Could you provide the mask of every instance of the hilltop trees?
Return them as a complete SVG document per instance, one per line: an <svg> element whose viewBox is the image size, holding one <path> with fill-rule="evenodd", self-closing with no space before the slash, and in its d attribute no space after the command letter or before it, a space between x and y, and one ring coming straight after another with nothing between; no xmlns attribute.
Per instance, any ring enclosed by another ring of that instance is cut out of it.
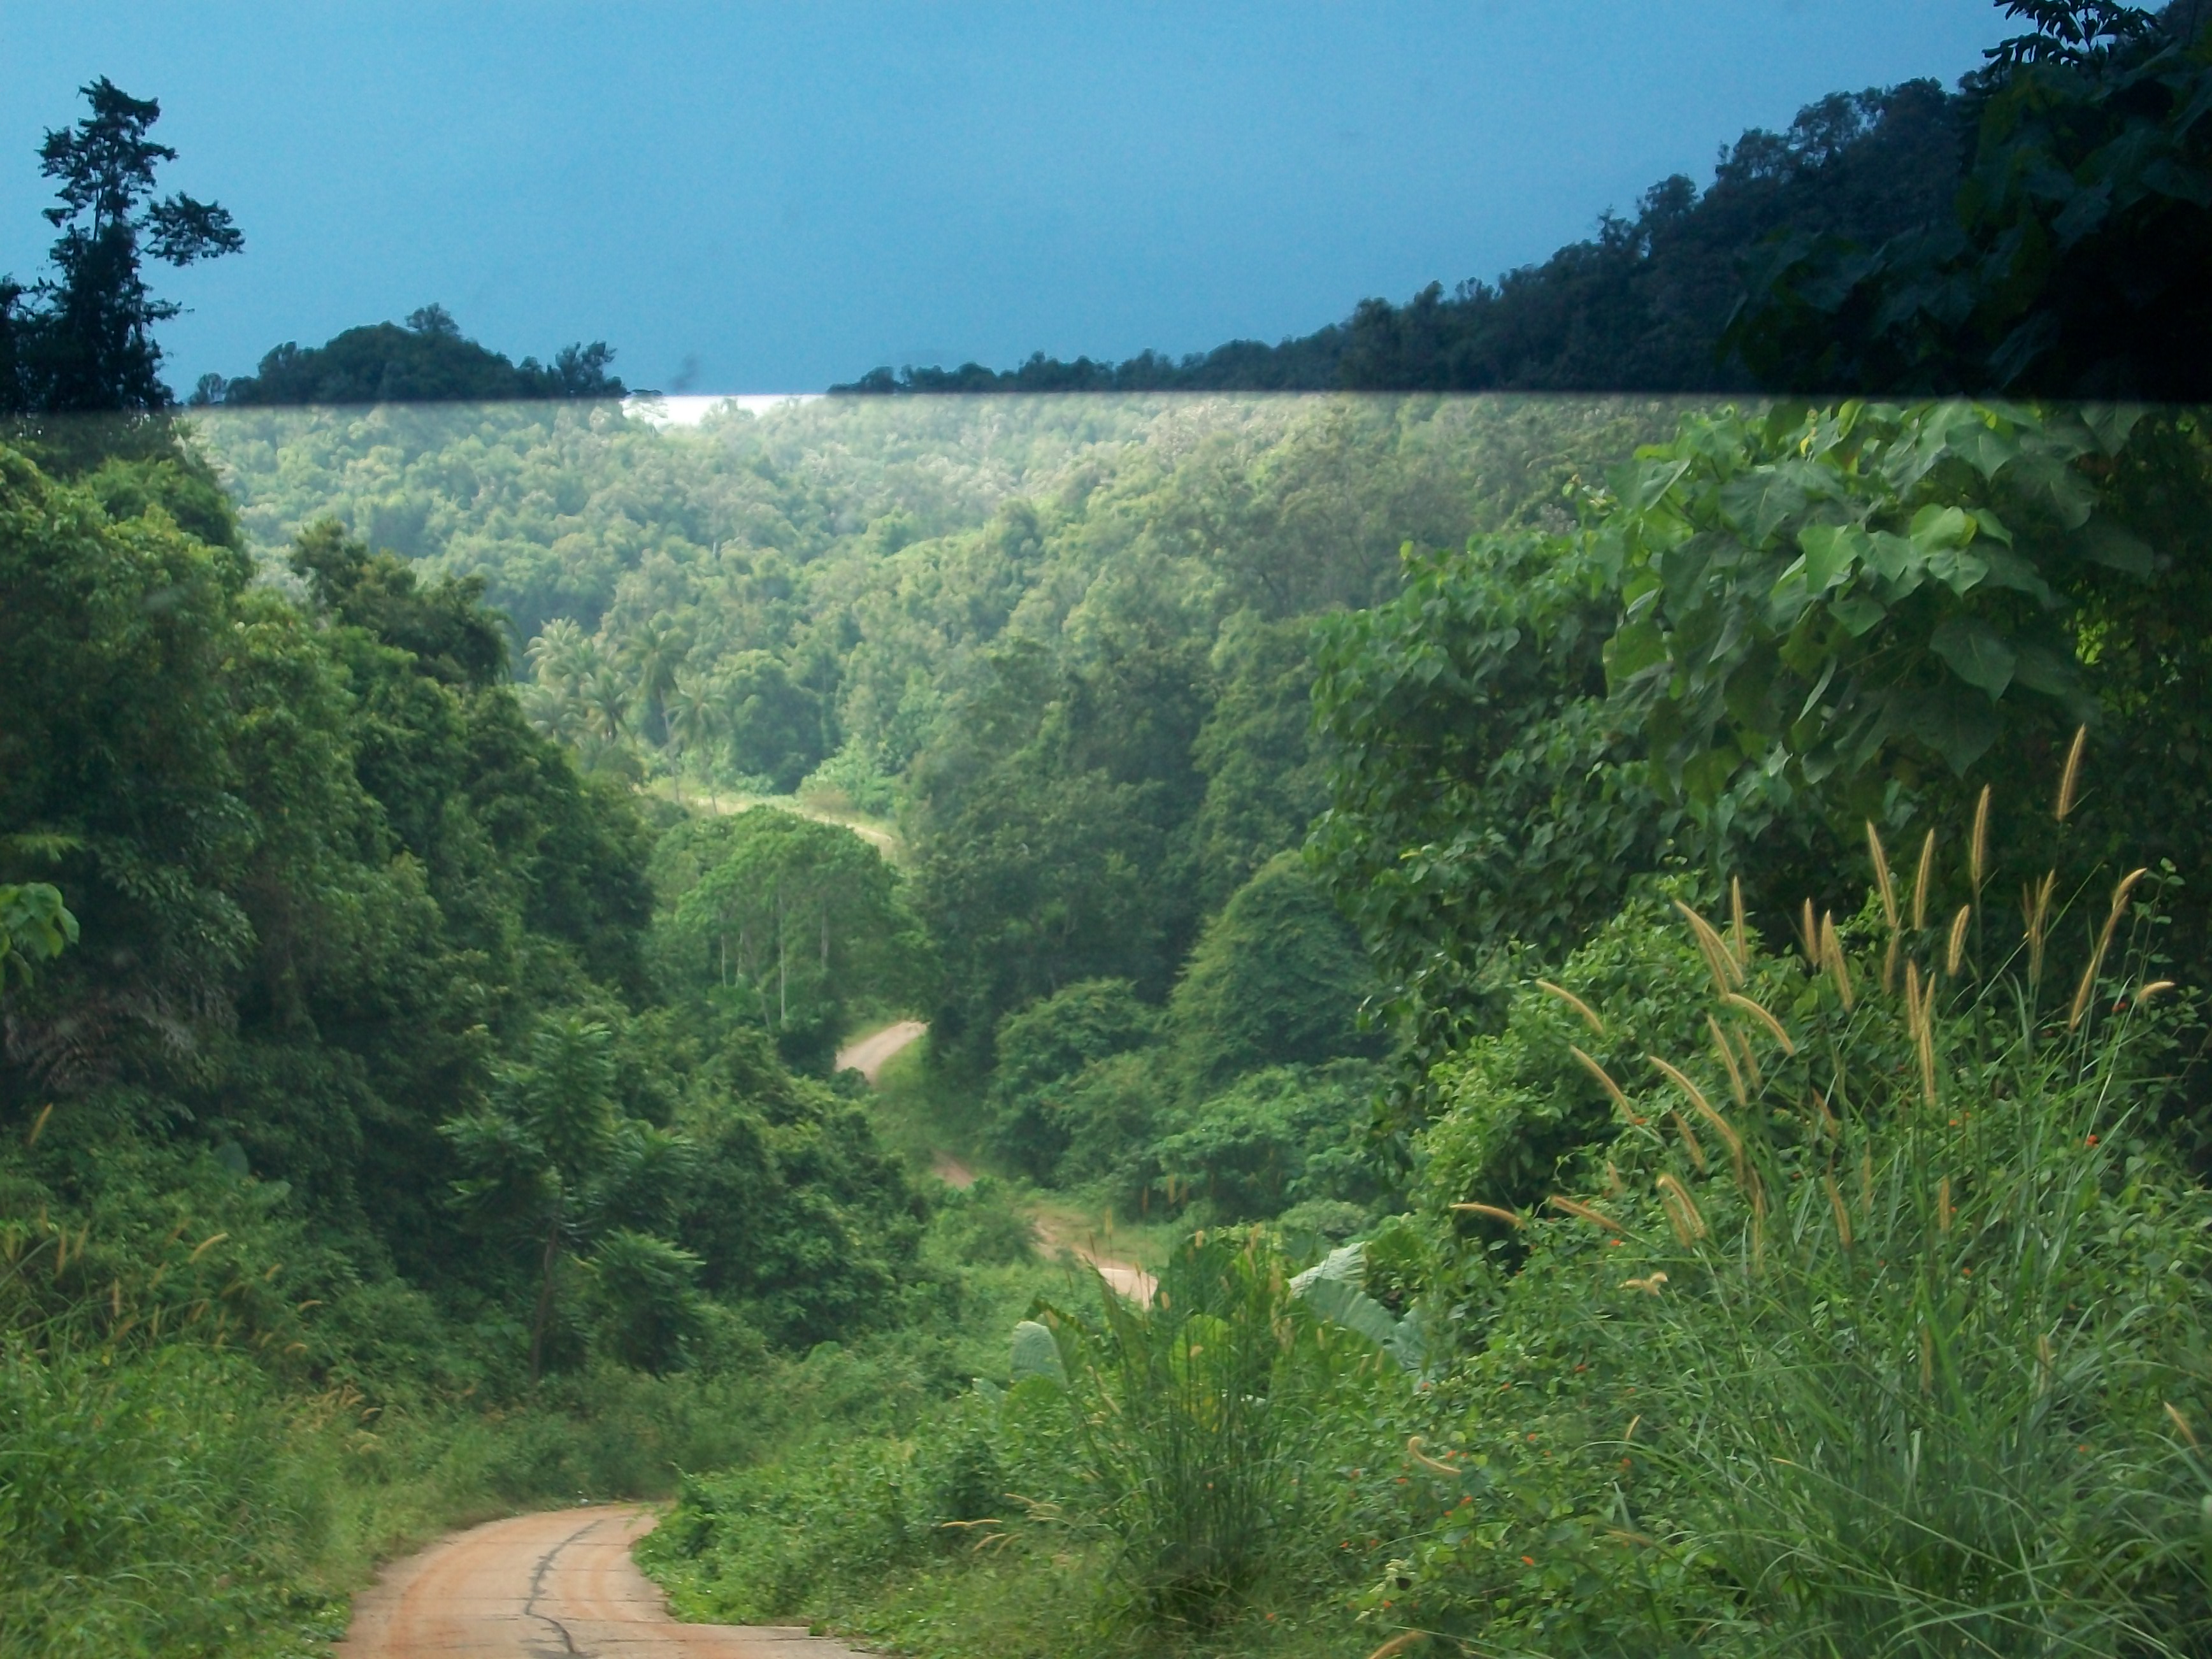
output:
<svg viewBox="0 0 2212 1659"><path fill-rule="evenodd" d="M28 289L0 277L0 413L77 414L161 410L175 401L160 377L161 353L152 328L179 313L177 303L155 297L143 269L148 258L178 267L240 251L244 240L224 208L180 192L155 198L155 173L178 153L148 137L161 113L157 101L131 98L104 76L81 88L91 111L72 128L49 131L40 149L41 173L57 182L58 204L43 211L60 234L50 250L51 273Z"/></svg>
<svg viewBox="0 0 2212 1659"><path fill-rule="evenodd" d="M369 404L550 398L619 400L629 393L623 381L609 372L616 352L603 341L562 347L548 365L530 356L519 364L464 336L452 314L434 302L412 312L402 325L386 322L346 330L322 346L304 348L289 341L265 353L253 374L230 379L204 376L191 398L198 404L266 405Z"/></svg>

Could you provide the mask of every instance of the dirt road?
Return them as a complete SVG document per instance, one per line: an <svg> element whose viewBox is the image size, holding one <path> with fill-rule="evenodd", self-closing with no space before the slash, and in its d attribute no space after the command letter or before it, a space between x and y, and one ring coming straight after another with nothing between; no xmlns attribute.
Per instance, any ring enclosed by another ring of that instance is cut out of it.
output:
<svg viewBox="0 0 2212 1659"><path fill-rule="evenodd" d="M575 1509L519 1516L465 1531L393 1567L356 1600L350 1629L336 1650L341 1659L858 1659L854 1650L794 1626L737 1627L679 1624L668 1616L660 1593L630 1561L629 1545L654 1524L649 1511L624 1505Z"/></svg>
<svg viewBox="0 0 2212 1659"><path fill-rule="evenodd" d="M1158 1286L1155 1277L1139 1265L1099 1255L1091 1243L1075 1238L1046 1214L1036 1214L1031 1219L1037 1238L1050 1252L1065 1251L1096 1271L1115 1293L1124 1299L1148 1307Z"/></svg>
<svg viewBox="0 0 2212 1659"><path fill-rule="evenodd" d="M1139 1266L1104 1256L1043 1215L1032 1217L1038 1241L1050 1252L1066 1251L1096 1270L1119 1296L1142 1304L1149 1304L1158 1287L1154 1277ZM872 1085L885 1062L921 1036L927 1028L923 1022L910 1020L891 1024L862 1036L836 1053L836 1068L859 1070ZM933 1171L950 1186L964 1189L975 1184L975 1172L951 1152L939 1149L933 1157Z"/></svg>
<svg viewBox="0 0 2212 1659"><path fill-rule="evenodd" d="M836 1054L835 1069L858 1069L871 1085L874 1084L884 1063L919 1038L927 1029L925 1022L908 1020L890 1024L856 1040Z"/></svg>

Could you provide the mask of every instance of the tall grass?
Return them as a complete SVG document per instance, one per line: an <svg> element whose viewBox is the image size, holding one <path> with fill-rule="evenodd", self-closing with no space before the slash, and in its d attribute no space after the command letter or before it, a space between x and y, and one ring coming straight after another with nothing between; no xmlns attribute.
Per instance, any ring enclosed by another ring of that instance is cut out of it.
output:
<svg viewBox="0 0 2212 1659"><path fill-rule="evenodd" d="M1584 1329L1622 1424L1591 1449L1646 1471L1618 1491L1614 1542L1713 1594L1686 1599L1726 1650L1856 1658L2200 1654L2212 1639L2212 1508L2197 1438L2212 1422L2205 1346L2212 1205L2165 1162L2147 1120L2170 1051L2127 945L2133 876L2089 909L2075 959L2063 965L2049 883L2029 890L2018 945L1981 972L1970 941L2002 932L1974 892L1960 912L1930 918L1924 873L1906 901L1870 831L1877 880L1852 953L1832 921L1806 927L1796 973L1692 917L1711 977L1711 1053L1652 1057L1655 1087L1624 1103L1643 1121L1616 1146L1609 1192L1554 1200L1553 1248L1601 1258Z"/></svg>
<svg viewBox="0 0 2212 1659"><path fill-rule="evenodd" d="M1152 1621L1204 1626L1234 1609L1240 1596L1304 1554L1318 1498L1311 1476L1326 1459L1330 1431L1383 1371L1396 1369L1364 1339L1318 1321L1290 1291L1288 1263L1264 1231L1195 1233L1168 1259L1149 1305L1102 1291L1099 1318L1088 1322L1047 1310L1060 1352L1089 1517L1115 1540L1115 1576L1135 1613Z"/></svg>

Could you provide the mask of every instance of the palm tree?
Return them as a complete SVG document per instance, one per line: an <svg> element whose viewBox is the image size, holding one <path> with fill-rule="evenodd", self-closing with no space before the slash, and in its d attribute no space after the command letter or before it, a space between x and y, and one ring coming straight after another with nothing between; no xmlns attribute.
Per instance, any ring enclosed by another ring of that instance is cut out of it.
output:
<svg viewBox="0 0 2212 1659"><path fill-rule="evenodd" d="M689 641L673 618L664 611L641 626L637 632L621 639L615 647L615 661L633 677L636 702L642 715L643 733L650 742L665 742L667 733L665 702L689 647Z"/></svg>
<svg viewBox="0 0 2212 1659"><path fill-rule="evenodd" d="M539 635L530 642L526 653L538 684L556 687L574 687L583 677L592 648L579 625L571 618L556 618L548 623Z"/></svg>
<svg viewBox="0 0 2212 1659"><path fill-rule="evenodd" d="M619 678L602 667L594 669L581 683L579 689L589 735L603 743L611 744L618 739L625 730L625 714L629 700Z"/></svg>
<svg viewBox="0 0 2212 1659"><path fill-rule="evenodd" d="M702 676L680 669L673 674L665 716L672 742L684 756L698 764L708 786L711 802L719 811L719 802L714 785L714 768L710 750L728 728L726 713L714 685Z"/></svg>

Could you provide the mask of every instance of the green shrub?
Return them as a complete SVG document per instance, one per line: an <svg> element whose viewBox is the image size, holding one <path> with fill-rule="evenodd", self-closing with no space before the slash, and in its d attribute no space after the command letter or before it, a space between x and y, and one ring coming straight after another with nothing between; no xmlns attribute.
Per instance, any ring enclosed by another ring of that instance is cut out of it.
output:
<svg viewBox="0 0 2212 1659"><path fill-rule="evenodd" d="M1194 1235L1165 1265L1149 1306L1103 1293L1096 1322L1046 1311L1060 1350L1066 1383L1039 1378L1029 1388L1065 1388L1088 1521L1115 1540L1113 1570L1130 1612L1143 1621L1202 1626L1219 1621L1252 1587L1298 1563L1322 1506L1305 1480L1332 1430L1342 1430L1375 1378L1397 1367L1357 1334L1322 1322L1291 1294L1289 1264L1263 1233Z"/></svg>
<svg viewBox="0 0 2212 1659"><path fill-rule="evenodd" d="M1170 1212L1185 1202L1200 1201L1211 1219L1224 1222L1267 1218L1304 1200L1373 1200L1382 1188L1368 1142L1369 1104L1380 1078L1376 1066L1349 1060L1315 1067L1277 1066L1251 1073L1195 1108L1181 1127L1153 1141L1135 1162L1135 1180L1144 1194Z"/></svg>
<svg viewBox="0 0 2212 1659"><path fill-rule="evenodd" d="M1073 1139L1073 1129L1058 1095L1091 1063L1148 1046L1158 1036L1158 1013L1140 1000L1127 980L1079 981L1008 1016L999 1025L986 1139L990 1151L1010 1166L1036 1180L1051 1182Z"/></svg>
<svg viewBox="0 0 2212 1659"><path fill-rule="evenodd" d="M1194 1098L1218 1090L1244 1073L1274 1066L1316 1064L1348 1055L1373 1055L1380 1044L1358 1027L1361 1005L1376 988L1376 980L1357 936L1297 853L1284 853L1263 866L1208 923L1170 1000L1166 1024L1182 1087Z"/></svg>
<svg viewBox="0 0 2212 1659"><path fill-rule="evenodd" d="M1702 1042L1651 1049L1678 1068L1609 1066L1628 1118L1600 1152L1566 1160L1539 1209L1477 1182L1514 1166L1464 1152L1484 1141L1454 1120L1488 1109L1472 1092L1435 1127L1419 1199L1431 1243L1430 1319L1480 1333L1443 1391L1478 1477L1463 1478L1474 1518L1435 1527L1370 1601L1398 1619L1510 1652L1893 1655L2197 1653L2207 1639L2205 1471L2194 1442L2212 1415L2203 1366L2212 1204L2170 1166L2148 1123L2171 1049L2125 962L2124 906L2095 904L2080 956L2059 967L2053 917L2012 951L1967 881L1959 921L1886 884L1857 936L1815 928L1813 969L1761 955L1754 934L1695 935L1678 988L1711 1016ZM1513 1027L1470 1054L1463 1072L1540 1096L1554 1069L1519 1009ZM1636 1025L1595 995L1551 1042L1640 1046ZM1626 961L1664 960L1650 915L1613 941Z"/></svg>

